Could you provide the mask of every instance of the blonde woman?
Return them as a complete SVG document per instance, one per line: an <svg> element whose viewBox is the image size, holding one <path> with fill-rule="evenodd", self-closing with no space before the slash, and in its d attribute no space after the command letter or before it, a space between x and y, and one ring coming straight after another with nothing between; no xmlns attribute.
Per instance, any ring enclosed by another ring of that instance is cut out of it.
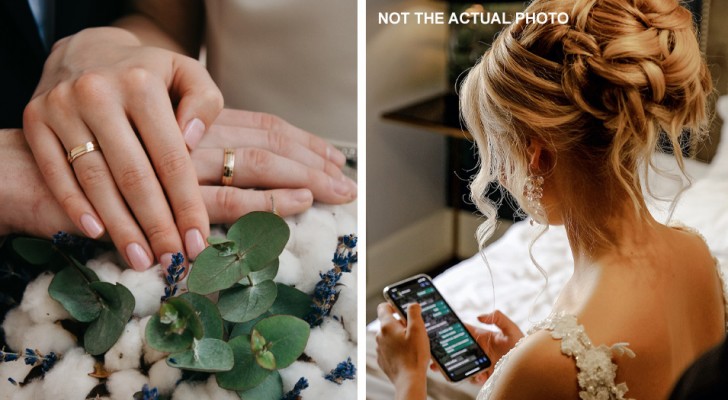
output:
<svg viewBox="0 0 728 400"><path fill-rule="evenodd" d="M472 184L472 197L487 219L477 234L481 243L492 233L496 211L483 194L489 182L498 181L511 192L534 221L543 226L564 224L574 258L573 275L561 292L550 317L535 326L526 337L507 317L495 311L480 320L500 327L498 334L474 328L477 339L497 365L479 378L487 380L478 399L665 399L680 374L702 353L719 343L726 334L726 307L724 291L717 264L700 235L684 227L663 225L649 214L642 193L638 170L649 167L661 131L666 135L682 168L681 136L688 131L695 143L702 138L707 121L707 96L712 90L710 77L699 50L691 13L674 0L535 0L525 12L568 13L568 24L527 24L525 20L507 27L468 75L461 89L462 114L480 149L481 169ZM425 374L430 359L427 335L418 305L409 306L407 327L393 318L393 308L383 303L378 309L383 328L377 337L379 364L395 385L398 399L425 399Z"/></svg>

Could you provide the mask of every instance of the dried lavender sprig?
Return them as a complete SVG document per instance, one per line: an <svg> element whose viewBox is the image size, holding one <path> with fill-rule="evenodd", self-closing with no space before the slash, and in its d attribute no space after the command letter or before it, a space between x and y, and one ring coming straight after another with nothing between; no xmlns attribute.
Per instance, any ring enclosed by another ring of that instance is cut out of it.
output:
<svg viewBox="0 0 728 400"><path fill-rule="evenodd" d="M166 268L165 281L166 286L161 300L164 301L174 296L178 290L178 283L181 281L185 271L185 267L182 265L184 262L184 257L180 251L172 256L172 263Z"/></svg>
<svg viewBox="0 0 728 400"><path fill-rule="evenodd" d="M347 358L347 360L341 362L332 370L325 377L325 379L338 384L342 384L346 380L351 380L355 379L356 371L355 365L351 362L351 358Z"/></svg>
<svg viewBox="0 0 728 400"><path fill-rule="evenodd" d="M309 384L306 378L301 377L294 386L292 390L284 394L281 398L281 400L301 400L301 391L308 388Z"/></svg>

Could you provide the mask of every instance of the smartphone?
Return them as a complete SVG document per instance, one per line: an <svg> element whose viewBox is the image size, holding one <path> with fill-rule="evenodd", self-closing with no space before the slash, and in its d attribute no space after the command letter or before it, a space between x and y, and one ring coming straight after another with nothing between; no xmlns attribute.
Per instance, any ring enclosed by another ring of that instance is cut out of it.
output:
<svg viewBox="0 0 728 400"><path fill-rule="evenodd" d="M478 373L486 369L491 365L491 361L435 287L429 276L421 274L385 287L383 294L385 299L395 307L406 320L408 306L416 302L421 305L423 318L430 342L432 356L448 380L456 382Z"/></svg>

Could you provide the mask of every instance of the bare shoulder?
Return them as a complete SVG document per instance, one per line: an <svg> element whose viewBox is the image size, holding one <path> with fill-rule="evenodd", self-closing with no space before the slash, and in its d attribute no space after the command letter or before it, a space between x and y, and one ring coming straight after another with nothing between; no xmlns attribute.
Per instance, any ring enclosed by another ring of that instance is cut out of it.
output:
<svg viewBox="0 0 728 400"><path fill-rule="evenodd" d="M563 354L560 347L561 341L553 339L549 331L539 331L525 338L517 348L513 350L498 379L498 383L494 389L493 398L498 399L532 399L536 398L545 400L552 399L578 398L577 368L573 359Z"/></svg>

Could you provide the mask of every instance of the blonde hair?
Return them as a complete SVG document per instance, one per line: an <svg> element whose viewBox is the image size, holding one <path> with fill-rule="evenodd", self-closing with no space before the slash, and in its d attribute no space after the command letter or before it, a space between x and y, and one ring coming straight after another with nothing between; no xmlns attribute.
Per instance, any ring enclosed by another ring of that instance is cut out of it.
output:
<svg viewBox="0 0 728 400"><path fill-rule="evenodd" d="M708 119L706 98L712 89L710 75L700 53L691 13L674 0L534 0L526 13L563 12L569 15L569 23L528 24L523 20L506 28L470 72L461 87L462 116L479 149L480 170L471 184L471 198L486 218L476 234L481 245L492 235L496 221L496 205L484 196L490 183L500 179L522 207L538 221L543 222L542 210L529 209L523 190L529 175L527 149L534 140L542 145L552 167L550 171L535 171L547 175L559 171L569 183L558 188L564 223L580 245L594 248L616 242L605 221L623 210L625 200L630 199L636 214L648 214L640 185L638 167L649 168L661 131L667 137L680 169L684 173L681 136L689 133L692 144L704 139Z"/></svg>

